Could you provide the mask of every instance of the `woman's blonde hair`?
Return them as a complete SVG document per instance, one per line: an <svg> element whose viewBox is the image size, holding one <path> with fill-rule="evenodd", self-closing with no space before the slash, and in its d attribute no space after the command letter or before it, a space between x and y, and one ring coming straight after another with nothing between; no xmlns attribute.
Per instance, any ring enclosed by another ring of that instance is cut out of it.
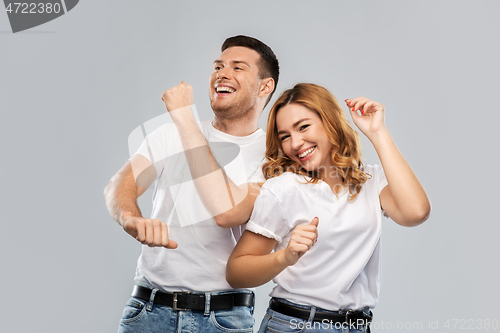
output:
<svg viewBox="0 0 500 333"><path fill-rule="evenodd" d="M303 168L296 162L288 158L283 152L281 141L278 136L276 124L276 115L281 108L291 103L300 104L317 113L320 117L325 127L329 140L332 144L331 159L333 164L337 169L337 173L341 178L343 186L347 185L350 193L349 200L353 200L360 191L362 186L371 175L363 172L363 165L361 161L361 146L358 133L349 125L344 112L335 98L327 89L316 84L300 83L285 91L280 95L271 109L268 117L266 147L266 155L267 161L262 168L265 179L270 179L288 171L304 175L308 182L315 183L323 179L322 170L309 172Z"/></svg>

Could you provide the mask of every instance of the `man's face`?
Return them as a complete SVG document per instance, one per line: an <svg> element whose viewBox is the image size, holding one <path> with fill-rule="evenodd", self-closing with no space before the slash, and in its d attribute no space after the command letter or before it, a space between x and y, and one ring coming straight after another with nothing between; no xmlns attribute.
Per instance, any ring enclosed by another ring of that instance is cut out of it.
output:
<svg viewBox="0 0 500 333"><path fill-rule="evenodd" d="M209 90L209 95L212 109L218 116L226 118L237 118L244 115L255 107L258 97L261 80L259 78L259 65L260 55L254 50L244 47L230 47L224 51L214 63L214 70L210 77Z"/></svg>

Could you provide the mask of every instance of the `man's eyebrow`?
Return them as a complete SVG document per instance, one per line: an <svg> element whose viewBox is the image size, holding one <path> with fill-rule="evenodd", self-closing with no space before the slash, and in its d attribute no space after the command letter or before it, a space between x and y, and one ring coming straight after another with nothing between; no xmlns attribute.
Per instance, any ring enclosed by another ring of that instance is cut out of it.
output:
<svg viewBox="0 0 500 333"><path fill-rule="evenodd" d="M247 63L247 62L239 60L232 61L233 64L243 64L249 67L251 66Z"/></svg>
<svg viewBox="0 0 500 333"><path fill-rule="evenodd" d="M296 122L291 126L294 128L298 126L298 125L304 121L311 120L310 118L305 118L301 119ZM277 135L284 134L287 132L285 131L278 131Z"/></svg>
<svg viewBox="0 0 500 333"><path fill-rule="evenodd" d="M252 67L247 62L240 60L234 60L229 63L236 64L243 64L249 67ZM218 59L214 61L214 64L223 64L225 63L221 60Z"/></svg>

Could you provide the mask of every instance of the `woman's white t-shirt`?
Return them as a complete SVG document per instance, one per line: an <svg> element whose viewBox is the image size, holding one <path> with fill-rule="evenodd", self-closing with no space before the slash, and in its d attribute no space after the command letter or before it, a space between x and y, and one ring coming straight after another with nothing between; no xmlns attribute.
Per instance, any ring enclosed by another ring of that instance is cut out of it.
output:
<svg viewBox="0 0 500 333"><path fill-rule="evenodd" d="M295 303L314 306L334 311L346 309L360 309L366 307L373 308L377 304L380 286L380 244L382 212L378 195L387 184L384 172L381 166L373 166L367 165L364 171L372 176L362 187L360 192L354 201L348 201L348 191L345 189L335 196L328 184L321 181L317 184L307 183L303 176L288 172L267 181L263 186L254 206L253 213L245 229L278 240L275 251L286 248L294 227L301 224L309 224L315 216L319 218L318 233L318 241L296 264L285 269L273 281L277 284L270 295L274 297L283 298Z"/></svg>

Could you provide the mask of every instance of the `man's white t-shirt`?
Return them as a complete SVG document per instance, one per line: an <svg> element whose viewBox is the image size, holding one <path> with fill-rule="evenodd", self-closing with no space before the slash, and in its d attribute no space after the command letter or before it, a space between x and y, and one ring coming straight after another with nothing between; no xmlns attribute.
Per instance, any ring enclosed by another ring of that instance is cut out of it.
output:
<svg viewBox="0 0 500 333"><path fill-rule="evenodd" d="M157 178L153 195L153 206L151 218L158 219L167 224L170 238L178 243L178 248L174 249L143 246L136 270L135 282L165 291L219 291L232 289L225 279L225 272L227 260L242 232L244 226L226 229L217 226L214 220L204 206L196 190L183 150L177 128L173 123L163 125L147 136L136 154L142 155L152 162L157 172ZM248 136L238 137L217 131L208 120L200 124L201 130L209 143L214 156L229 178L237 185L249 182L261 182L265 180L261 168L264 162L265 144L265 132L260 129Z"/></svg>
<svg viewBox="0 0 500 333"><path fill-rule="evenodd" d="M301 224L309 224L315 216L319 218L317 243L299 259L296 264L285 269L273 280L277 285L269 295L276 297L283 298L295 303L319 307L334 311L352 309L356 310L366 307L372 308L377 304L380 285L380 243L382 210L380 205L379 194L387 183L382 167L367 165L364 171L371 175L354 201L348 201L348 193L346 189L336 196L327 184L321 181L317 184L307 183L303 176L287 172L266 182L256 200L251 218L245 229L277 240L276 251L287 247L294 227Z"/></svg>

